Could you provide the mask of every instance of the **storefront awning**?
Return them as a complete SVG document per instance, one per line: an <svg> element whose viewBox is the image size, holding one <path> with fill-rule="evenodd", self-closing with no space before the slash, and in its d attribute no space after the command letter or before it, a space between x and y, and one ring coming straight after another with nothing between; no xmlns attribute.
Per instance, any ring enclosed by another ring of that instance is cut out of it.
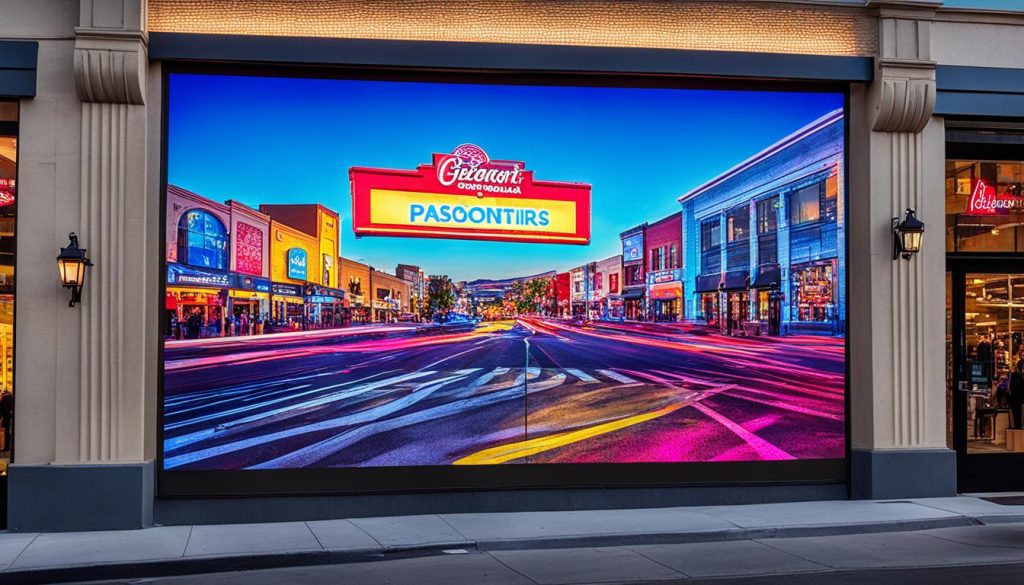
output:
<svg viewBox="0 0 1024 585"><path fill-rule="evenodd" d="M650 286L649 297L652 300L669 300L681 298L682 294L682 284L679 282L672 282L668 283L663 283Z"/></svg>
<svg viewBox="0 0 1024 585"><path fill-rule="evenodd" d="M702 275L696 276L695 292L712 292L717 291L722 280L722 276L719 272L715 274Z"/></svg>
<svg viewBox="0 0 1024 585"><path fill-rule="evenodd" d="M227 272L213 269L192 267L176 263L168 263L166 281L168 285L220 289L226 289L231 287L233 283L232 275Z"/></svg>
<svg viewBox="0 0 1024 585"><path fill-rule="evenodd" d="M748 289L750 285L749 274L748 270L738 270L725 273L722 288L724 290L743 290Z"/></svg>
<svg viewBox="0 0 1024 585"><path fill-rule="evenodd" d="M623 300L637 300L643 298L646 291L642 288L625 289L621 296Z"/></svg>
<svg viewBox="0 0 1024 585"><path fill-rule="evenodd" d="M779 264L770 264L759 267L757 275L750 287L756 289L778 288L781 283L781 268Z"/></svg>

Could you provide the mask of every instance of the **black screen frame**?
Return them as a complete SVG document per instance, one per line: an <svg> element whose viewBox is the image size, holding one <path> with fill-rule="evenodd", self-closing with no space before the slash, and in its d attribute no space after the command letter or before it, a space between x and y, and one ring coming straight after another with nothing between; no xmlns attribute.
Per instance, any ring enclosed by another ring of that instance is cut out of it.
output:
<svg viewBox="0 0 1024 585"><path fill-rule="evenodd" d="M844 457L782 461L637 463L512 464L508 465L309 468L269 470L165 470L164 465L164 348L162 328L158 326L156 494L160 499L258 496L361 495L549 488L555 489L834 484L848 483L850 475L851 430L849 337L844 334ZM484 84L743 90L789 92L823 92L843 94L844 166L849 169L850 85L846 83L723 78L640 74L603 74L557 71L546 72L480 69L370 67L178 62L162 63L161 111L160 190L159 303L166 297L166 218L170 81L173 74L190 74ZM849 217L849 172L844 173L844 217ZM844 304L843 322L849 322L849 302ZM842 244L849 256L849 229ZM848 294L849 274L842 285Z"/></svg>

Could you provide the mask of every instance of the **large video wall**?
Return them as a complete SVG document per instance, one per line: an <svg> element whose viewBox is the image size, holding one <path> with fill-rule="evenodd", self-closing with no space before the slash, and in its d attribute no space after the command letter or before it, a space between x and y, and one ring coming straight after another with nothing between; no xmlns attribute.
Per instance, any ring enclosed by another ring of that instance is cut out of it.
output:
<svg viewBox="0 0 1024 585"><path fill-rule="evenodd" d="M517 84L470 80L384 80L175 73L168 75L162 405L162 473L226 471L567 464L714 463L842 459L845 455L845 361L844 94L835 92Z"/></svg>

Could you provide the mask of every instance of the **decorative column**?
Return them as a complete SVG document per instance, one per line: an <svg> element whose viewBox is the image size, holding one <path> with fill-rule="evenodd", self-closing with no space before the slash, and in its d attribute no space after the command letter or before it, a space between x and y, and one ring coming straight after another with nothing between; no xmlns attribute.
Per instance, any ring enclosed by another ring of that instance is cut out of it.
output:
<svg viewBox="0 0 1024 585"><path fill-rule="evenodd" d="M63 318L78 323L66 329L78 335L77 351L68 356L64 367L77 368L78 377L67 377L73 384L58 389L57 424L52 463L12 466L10 523L12 530L39 531L137 528L151 524L154 492L153 466L147 451L147 433L152 435L155 422L151 409L156 387L145 377L155 349L153 326L147 326L157 296L151 282L157 259L147 256L147 209L147 119L144 99L148 69L145 0L81 0L79 26L75 28L73 68L76 93L80 99L80 168L77 221L71 220L94 265L87 274L81 305L66 309ZM74 144L77 128L66 128L67 142Z"/></svg>
<svg viewBox="0 0 1024 585"><path fill-rule="evenodd" d="M879 19L879 52L874 83L868 88L854 88L851 101L851 161L849 209L850 249L848 264L850 323L849 329L852 420L852 489L854 497L883 498L951 495L955 493L955 454L945 444L944 254L944 204L943 193L944 135L942 119L932 118L935 100L935 62L930 59L930 19L937 3L875 1ZM928 227L921 253L909 260L892 260L891 218L902 217L906 208L913 208Z"/></svg>

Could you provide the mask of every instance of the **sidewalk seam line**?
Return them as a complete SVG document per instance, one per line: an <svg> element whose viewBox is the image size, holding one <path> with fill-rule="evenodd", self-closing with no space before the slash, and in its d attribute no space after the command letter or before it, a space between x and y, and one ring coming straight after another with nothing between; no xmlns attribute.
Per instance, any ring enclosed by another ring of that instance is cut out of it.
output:
<svg viewBox="0 0 1024 585"><path fill-rule="evenodd" d="M753 540L757 542L779 552L793 556L804 560L808 562L822 566L833 570L834 571L840 570L838 567L811 559L799 554L783 550L773 546L761 540Z"/></svg>
<svg viewBox="0 0 1024 585"><path fill-rule="evenodd" d="M322 551L327 550L316 534L309 525L308 521L303 521L304 525L313 537Z"/></svg>
<svg viewBox="0 0 1024 585"><path fill-rule="evenodd" d="M500 559L493 555L491 551L482 551L482 553L497 561L500 565L504 566L508 569L514 573L519 575L531 583L539 585L539 582L531 578L525 574L510 566L506 563Z"/></svg>
<svg viewBox="0 0 1024 585"><path fill-rule="evenodd" d="M18 559L25 553L28 549L43 533L37 533L22 549L15 557L10 563L8 563L4 569L4 571L13 568Z"/></svg>
<svg viewBox="0 0 1024 585"><path fill-rule="evenodd" d="M654 563L664 567L674 572L678 573L687 579L694 579L697 578L684 571L670 566L656 559L650 557L642 552L637 550L631 546L630 547L626 547L626 549ZM652 546L658 546L657 544ZM660 546L666 546L665 544Z"/></svg>
<svg viewBox="0 0 1024 585"><path fill-rule="evenodd" d="M191 538L195 525L189 525L189 529L188 534L186 538L185 546L184 546L181 554L181 558L187 558L186 553L187 555L187 549L190 542Z"/></svg>
<svg viewBox="0 0 1024 585"><path fill-rule="evenodd" d="M382 551L385 551L387 547L380 541L370 533L362 527L357 524L350 519L342 519L365 534L378 544Z"/></svg>
<svg viewBox="0 0 1024 585"><path fill-rule="evenodd" d="M1016 550L1024 552L1024 547L1005 546L993 545L987 545L964 542L933 534L924 534L927 536L947 542L959 545L977 548L985 549Z"/></svg>
<svg viewBox="0 0 1024 585"><path fill-rule="evenodd" d="M449 522L440 514L434 515L439 519L467 542L472 544L475 547L477 547L477 541L469 539L469 537L462 533L454 526Z"/></svg>

